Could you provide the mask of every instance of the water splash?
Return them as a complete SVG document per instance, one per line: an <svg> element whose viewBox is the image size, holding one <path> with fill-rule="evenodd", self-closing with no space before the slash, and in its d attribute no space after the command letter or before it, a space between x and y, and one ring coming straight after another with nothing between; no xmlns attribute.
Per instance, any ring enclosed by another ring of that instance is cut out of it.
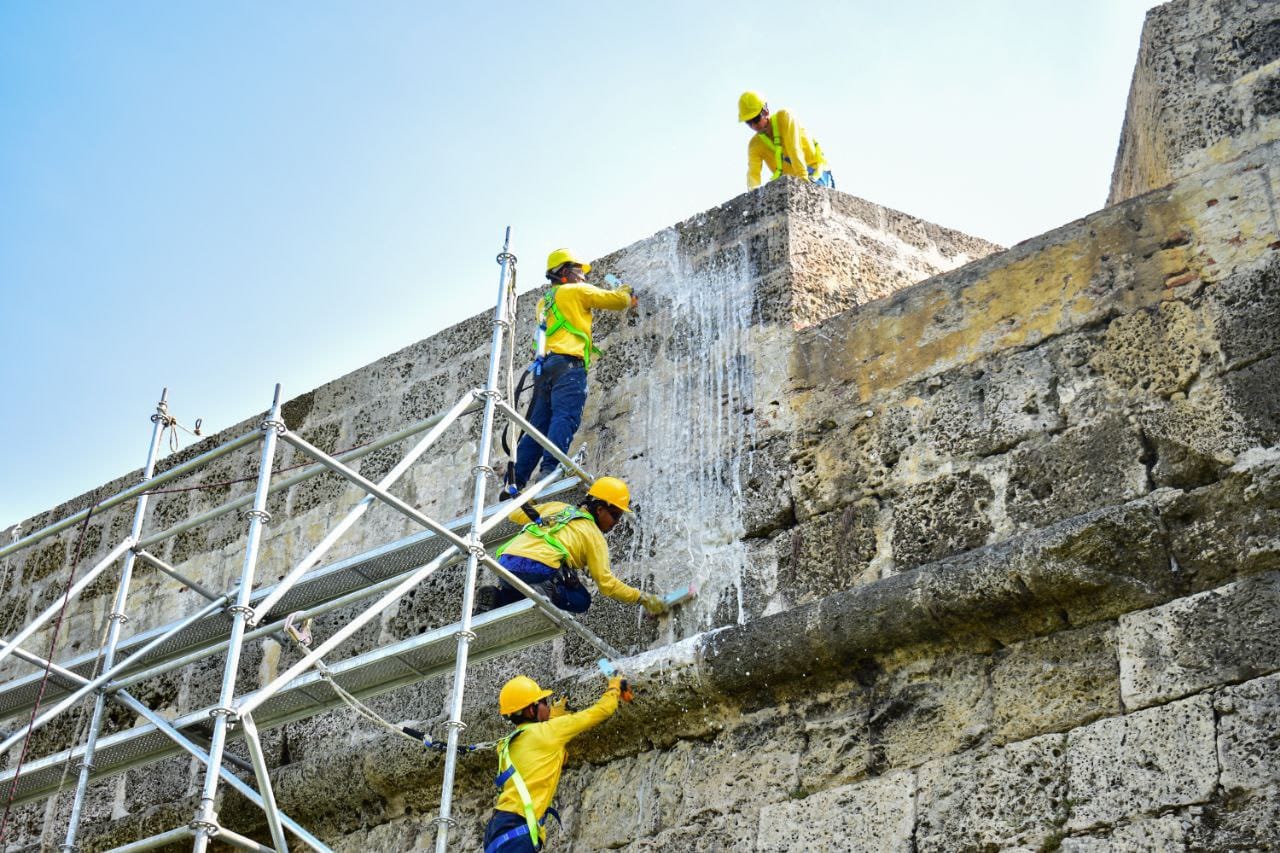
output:
<svg viewBox="0 0 1280 853"><path fill-rule="evenodd" d="M731 620L743 622L741 585L746 562L743 482L754 437L753 360L749 343L756 300L747 247L741 243L719 248L714 255L691 262L682 255L675 231L645 247L651 254L627 257L626 263L644 269L645 293L653 308L644 326L666 331L635 406L633 423L644 430L643 470L635 473L644 516L626 559L642 564L662 589L673 589L692 580L700 584L700 597L673 621L669 640ZM728 601L734 613L726 614L722 602Z"/></svg>

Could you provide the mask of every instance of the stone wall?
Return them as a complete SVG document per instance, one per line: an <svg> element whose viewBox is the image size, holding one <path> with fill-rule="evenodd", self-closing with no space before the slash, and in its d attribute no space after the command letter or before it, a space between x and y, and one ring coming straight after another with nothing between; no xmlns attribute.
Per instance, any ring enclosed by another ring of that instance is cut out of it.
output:
<svg viewBox="0 0 1280 853"><path fill-rule="evenodd" d="M1149 12L1134 72L1108 203L1115 204L1171 182L1175 178L1211 164L1228 162L1280 133L1280 7L1268 0L1173 0Z"/></svg>
<svg viewBox="0 0 1280 853"><path fill-rule="evenodd" d="M635 609L597 600L586 623L626 652L638 700L576 743L558 795L565 821L561 850L1258 850L1280 847L1280 654L1280 385L1280 237L1276 207L1280 137L1265 120L1236 128L1224 148L1196 133L1195 103L1245 91L1237 56L1261 52L1274 6L1206 1L1162 6L1149 17L1117 167L1119 203L1007 251L845 195L782 180L597 261L638 286L642 310L599 319L602 347L582 431L591 470L627 477L642 511L610 537L619 574L648 590L698 580L702 596L668 620L645 621ZM280 806L339 850L428 849L440 792L440 759L336 711L266 735ZM484 377L489 316L468 321L288 403L285 420L324 449L346 448L443 408ZM93 790L86 844L95 849L188 822L199 780L190 762L176 760L100 782ZM565 639L471 669L464 715L472 742L504 732L491 706L499 683L524 670L584 705L601 689L589 649ZM325 477L278 495L263 560L265 580L280 576L359 494ZM351 654L456 620L461 576L442 570L343 650ZM462 509L477 430L465 427L397 488L406 499L444 517ZM78 541L74 531L3 566L11 622L55 599ZM244 522L228 520L173 540L164 555L214 587L238 573ZM492 755L463 759L455 793L456 847L474 850L492 801ZM143 697L170 712L207 704L218 675L213 661L139 687ZM443 720L448 684L431 681L372 701L390 719L430 728ZM154 625L195 607L194 594L146 570L138 578L134 618ZM243 484L165 495L150 512L153 530L250 488ZM100 628L112 583L102 582L72 614L69 642L87 647ZM336 557L412 532L411 527L380 508ZM246 651L242 687L251 688L292 658L270 640ZM20 837L32 843L47 826L60 840L62 799L17 810ZM101 555L123 534L128 513L120 509L89 523L85 551ZM261 816L230 795L219 806L225 824L263 838ZM203 475L207 485L253 472L249 451ZM65 747L75 719L36 739L36 755ZM363 459L360 470L375 479L396 461L391 449ZM528 339L532 294L521 299L518 338ZM1227 89L1199 72L1226 62ZM25 525L28 530L77 508L73 503ZM341 613L317 624L320 637L337 627Z"/></svg>
<svg viewBox="0 0 1280 853"><path fill-rule="evenodd" d="M845 195L820 193L785 180L732 201L596 262L596 276L612 270L634 284L642 300L639 312L597 315L597 339L607 353L592 369L592 392L579 438L588 446L587 468L627 477L643 509L638 522L612 536L616 571L631 583L659 590L698 579L704 596L673 620L652 622L609 600L598 601L586 622L615 646L633 651L759 616L769 603L754 586L742 537L792 523L791 505L773 445L792 429L793 414L786 402L786 356L801 328L998 249L989 243ZM325 452L358 446L443 410L486 377L492 316L489 311L284 404L285 423ZM72 562L81 570L106 554L129 529L131 503L93 516L81 535L79 527L3 561L11 631L60 597ZM280 578L362 494L335 475L325 475L273 495L258 577L265 584ZM181 802L164 820L173 823L199 785L198 769L183 758L104 781L92 790L88 814L95 823L115 818L109 837L126 838L156 803ZM460 515L470 502L470 469L479 435L477 418L455 426L393 490L405 500L442 519ZM251 492L259 449L252 444L151 499L144 536ZM246 524L238 512L183 533L161 544L157 554L211 589L229 590L240 572ZM443 570L349 643L332 661L457 620L461 598L461 569ZM360 749L372 733L350 714L335 713L266 733L266 747L280 765L304 765L336 750ZM572 673L590 660L585 647L564 640L500 664L476 666L469 687L469 716L489 718L492 697L511 666L543 676ZM202 599L154 569L139 564L130 597L130 629L139 631L171 621L204 604ZM222 662L213 659L134 688L135 694L171 716L210 704L216 695ZM116 587L112 570L67 611L58 658L94 649ZM438 723L446 716L447 685L436 682L394 692L374 704L394 720ZM376 506L330 555L335 560L417 531L414 524ZM252 689L296 658L296 652L270 640L249 645L241 663L240 690ZM36 735L29 759L57 751L78 738L84 718L70 715ZM66 796L60 802L22 807L16 819L28 838L61 823ZM136 472L22 525L29 532L136 482ZM257 426L259 415L162 461L163 470ZM409 441L362 458L360 472L375 481L393 467ZM534 291L519 299L516 340L531 340ZM315 631L323 638L356 611L321 617ZM277 451L275 466L289 468L308 461L286 447ZM133 715L112 709L109 732L134 724ZM53 636L48 630L29 645L46 650ZM24 676L30 668L8 661L5 672ZM758 488L762 478L773 478L773 492Z"/></svg>

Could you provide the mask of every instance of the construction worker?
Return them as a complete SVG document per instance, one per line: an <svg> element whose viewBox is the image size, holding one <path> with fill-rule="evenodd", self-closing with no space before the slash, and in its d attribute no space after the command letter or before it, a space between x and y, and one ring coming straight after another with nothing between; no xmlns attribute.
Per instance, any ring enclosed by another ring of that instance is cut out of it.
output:
<svg viewBox="0 0 1280 853"><path fill-rule="evenodd" d="M767 164L772 170L772 180L788 174L823 186L835 188L834 179L820 147L788 112L782 109L771 113L763 95L753 91L746 91L740 97L738 103L738 116L753 132L748 148L747 184L750 190L761 185L760 168Z"/></svg>
<svg viewBox="0 0 1280 853"><path fill-rule="evenodd" d="M551 806L567 754L566 746L570 740L602 722L616 712L622 685L621 677L610 677L606 691L592 707L569 714L563 700L553 705L548 702L552 691L543 689L531 678L520 674L507 682L499 693L499 712L516 726L516 730L497 744L499 773L494 781L500 789L494 813L487 826L484 837L484 853L531 853L542 848L546 815L550 812L559 821L559 816Z"/></svg>
<svg viewBox="0 0 1280 853"><path fill-rule="evenodd" d="M604 537L630 509L629 489L623 480L613 477L600 477L591 486L579 507L556 501L516 509L509 517L511 521L524 525L523 531L498 549L498 561L505 568L547 597L558 608L577 613L587 612L593 599L577 573L586 568L602 594L626 604L640 603L654 615L666 612L667 606L661 597L635 589L615 577L610 570L609 550ZM477 593L477 612L483 612L512 603L524 596L503 579L498 585L481 587Z"/></svg>
<svg viewBox="0 0 1280 853"><path fill-rule="evenodd" d="M593 308L621 311L638 304L628 284L609 291L586 283L585 277L592 265L582 261L568 248L554 250L548 257L546 275L552 286L538 303L536 312L539 328L537 358L532 369L535 375L534 396L526 416L530 424L566 453L581 421L587 393L587 374L592 358L599 353L591 338ZM508 494L513 494L524 488L539 461L544 475L554 469L557 463L553 456L526 434L520 441L508 485Z"/></svg>

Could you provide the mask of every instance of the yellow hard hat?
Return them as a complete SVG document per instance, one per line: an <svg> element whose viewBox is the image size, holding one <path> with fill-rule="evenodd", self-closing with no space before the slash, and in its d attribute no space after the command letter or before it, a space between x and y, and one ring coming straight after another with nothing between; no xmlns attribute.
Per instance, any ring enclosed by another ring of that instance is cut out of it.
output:
<svg viewBox="0 0 1280 853"><path fill-rule="evenodd" d="M499 700L500 713L505 717L519 712L525 708L552 694L552 690L544 690L531 677L520 675L509 680L500 691Z"/></svg>
<svg viewBox="0 0 1280 853"><path fill-rule="evenodd" d="M569 248L559 248L550 253L547 260L547 266L546 271L550 272L556 269L565 263L574 263L580 265L584 273L589 273L591 269L591 264L581 260Z"/></svg>
<svg viewBox="0 0 1280 853"><path fill-rule="evenodd" d="M627 484L620 478L606 476L598 478L588 490L587 495L598 499L620 509L624 512L629 513L630 494Z"/></svg>
<svg viewBox="0 0 1280 853"><path fill-rule="evenodd" d="M738 121L744 122L757 116L764 110L767 105L763 95L754 91L746 91L740 97L738 103Z"/></svg>

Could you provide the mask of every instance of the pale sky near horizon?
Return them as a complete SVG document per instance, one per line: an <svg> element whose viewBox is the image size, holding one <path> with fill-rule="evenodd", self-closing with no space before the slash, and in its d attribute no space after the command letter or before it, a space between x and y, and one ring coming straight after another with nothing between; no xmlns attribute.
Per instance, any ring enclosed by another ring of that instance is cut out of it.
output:
<svg viewBox="0 0 1280 853"><path fill-rule="evenodd" d="M813 2L796 9L773 2L570 2L462 4L322 2L11 2L0 7L0 530L141 466L160 389L168 386L172 411L187 424L201 416L211 433L266 409L276 381L293 397L492 306L503 227L511 224L525 290L537 283L547 251L563 244L597 258L744 192L747 129L736 121L736 96L752 87L793 112L823 144L841 191L1009 246L1103 207L1148 0L978 0L974 2Z"/></svg>

